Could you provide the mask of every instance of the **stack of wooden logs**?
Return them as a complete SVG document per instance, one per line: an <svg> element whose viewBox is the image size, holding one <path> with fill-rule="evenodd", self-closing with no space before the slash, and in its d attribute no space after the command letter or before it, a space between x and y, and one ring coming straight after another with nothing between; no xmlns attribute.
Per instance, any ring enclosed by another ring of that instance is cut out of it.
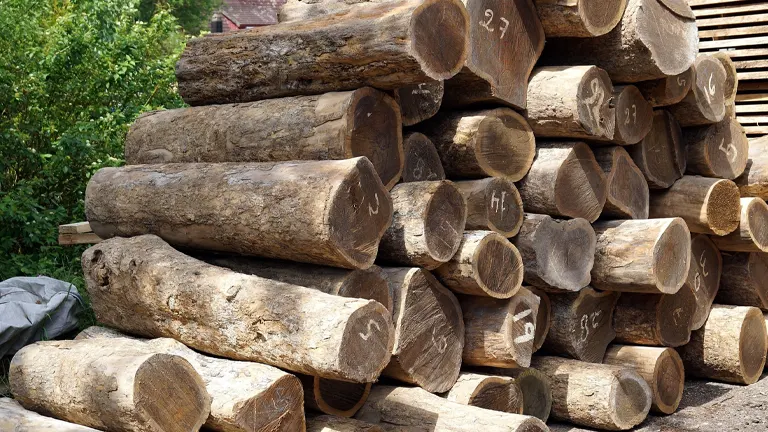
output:
<svg viewBox="0 0 768 432"><path fill-rule="evenodd" d="M191 107L142 115L126 137L126 167L101 169L89 180L85 208L92 233L105 240L85 251L81 262L97 320L109 328L86 329L76 340L33 344L15 355L9 380L18 404L5 401L0 408L35 421L50 421L23 408L96 429L194 431L202 425L216 431L547 431L547 419L607 430L627 430L641 423L650 412L673 414L681 400L685 375L748 384L756 381L766 363L768 292L761 281L768 270L768 140L749 143L740 124L730 116L736 79L727 57L697 55L697 29L691 9L681 0L574 1L406 0L358 3L289 1L277 25L191 40L176 68L180 92Z"/></svg>

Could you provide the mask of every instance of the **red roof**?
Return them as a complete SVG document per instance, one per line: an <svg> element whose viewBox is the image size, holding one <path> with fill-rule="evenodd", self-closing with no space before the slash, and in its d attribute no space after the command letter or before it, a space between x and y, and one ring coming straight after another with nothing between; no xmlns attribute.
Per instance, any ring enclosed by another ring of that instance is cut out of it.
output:
<svg viewBox="0 0 768 432"><path fill-rule="evenodd" d="M277 15L280 8L285 2L285 0L224 0L221 9L221 13L238 26L238 28L243 28L253 26L271 25L277 23Z"/></svg>

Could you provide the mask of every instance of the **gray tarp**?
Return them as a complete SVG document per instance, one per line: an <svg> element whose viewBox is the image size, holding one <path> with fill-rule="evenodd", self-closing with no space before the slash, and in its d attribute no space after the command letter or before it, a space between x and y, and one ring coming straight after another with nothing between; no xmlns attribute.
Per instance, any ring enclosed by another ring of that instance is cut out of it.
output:
<svg viewBox="0 0 768 432"><path fill-rule="evenodd" d="M26 345L45 339L51 339L78 328L76 315L82 310L82 300L73 284L55 279L42 277L17 277L0 282L0 357L14 354Z"/></svg>

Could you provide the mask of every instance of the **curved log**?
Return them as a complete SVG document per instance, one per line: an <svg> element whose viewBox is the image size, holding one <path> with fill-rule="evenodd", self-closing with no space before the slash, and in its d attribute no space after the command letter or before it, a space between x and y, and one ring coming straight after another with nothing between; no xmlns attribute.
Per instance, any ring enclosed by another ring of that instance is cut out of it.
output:
<svg viewBox="0 0 768 432"><path fill-rule="evenodd" d="M734 252L768 252L768 206L763 199L751 197L749 198L740 198L741 209L739 226L736 230L729 234L724 236L713 236L712 240L719 250Z"/></svg>
<svg viewBox="0 0 768 432"><path fill-rule="evenodd" d="M693 292L697 306L692 319L691 330L697 330L703 326L707 318L720 286L723 266L723 260L718 249L712 241L710 236L699 234L693 236L691 242L691 251L692 257L687 279L684 286Z"/></svg>
<svg viewBox="0 0 768 432"><path fill-rule="evenodd" d="M690 90L694 80L693 68L688 68L687 70L679 74L658 79L635 83L635 85L654 108L676 104L683 100Z"/></svg>
<svg viewBox="0 0 768 432"><path fill-rule="evenodd" d="M763 199L768 198L768 136L749 140L749 147L747 164L743 174L733 181L739 186L740 193L742 197L759 197Z"/></svg>
<svg viewBox="0 0 768 432"><path fill-rule="evenodd" d="M623 86L615 86L613 90L613 103L615 107L615 130L612 142L621 145L630 145L638 143L650 132L653 122L653 108L651 104L647 102L642 94L637 87L630 85Z"/></svg>
<svg viewBox="0 0 768 432"><path fill-rule="evenodd" d="M614 325L617 342L639 345L678 347L688 343L690 338L693 317L697 307L697 303L693 293L688 286L683 286L676 294L653 294L623 293L616 306Z"/></svg>
<svg viewBox="0 0 768 432"><path fill-rule="evenodd" d="M678 121L682 127L698 126L720 122L725 118L724 86L726 79L726 72L720 61L707 55L699 55L694 64L694 80L691 90L681 102L668 108Z"/></svg>
<svg viewBox="0 0 768 432"><path fill-rule="evenodd" d="M307 408L326 414L342 417L352 417L362 406L365 402L371 390L372 383L353 383L344 381L332 380L314 376L304 375L300 375L304 396L304 403Z"/></svg>
<svg viewBox="0 0 768 432"><path fill-rule="evenodd" d="M613 30L621 20L627 5L627 0L578 0L574 2L554 2L550 0L535 0L536 8L547 38L564 37L590 37L601 36Z"/></svg>
<svg viewBox="0 0 768 432"><path fill-rule="evenodd" d="M709 177L723 178L732 180L740 176L746 168L749 150L749 143L744 129L737 120L727 117L723 121L707 126L683 130L683 137L687 152L687 166L686 171L691 174L697 174Z"/></svg>
<svg viewBox="0 0 768 432"><path fill-rule="evenodd" d="M652 129L641 142L627 149L636 165L643 173L651 189L667 189L677 180L682 177L686 169L686 150L682 138L681 128L673 116L665 110L655 110Z"/></svg>
<svg viewBox="0 0 768 432"><path fill-rule="evenodd" d="M404 155L404 167L402 177L402 182L435 181L445 180L446 176L438 153L432 141L423 134L416 132L406 134L403 139Z"/></svg>
<svg viewBox="0 0 768 432"><path fill-rule="evenodd" d="M471 406L497 411L518 414L523 414L523 395L522 391L514 379L509 377L464 372L459 375L458 381L444 396L449 401Z"/></svg>
<svg viewBox="0 0 768 432"><path fill-rule="evenodd" d="M523 205L518 191L514 183L506 179L497 177L477 180L459 181L455 183L467 202L467 220L465 230L492 230L508 238L517 235L523 220Z"/></svg>
<svg viewBox="0 0 768 432"><path fill-rule="evenodd" d="M768 311L768 285L766 281L768 277L768 256L763 253L740 253L726 253L722 254L723 265L720 286L715 299L716 303L745 306L752 306Z"/></svg>
<svg viewBox="0 0 768 432"><path fill-rule="evenodd" d="M607 190L606 203L600 216L607 218L622 219L647 219L649 212L649 188L642 171L637 166L624 148L617 146L592 148L595 158L606 176Z"/></svg>
<svg viewBox="0 0 768 432"><path fill-rule="evenodd" d="M393 92L394 98L400 108L403 126L412 126L434 116L439 110L442 104L445 88L444 80L431 80L425 82L402 87Z"/></svg>

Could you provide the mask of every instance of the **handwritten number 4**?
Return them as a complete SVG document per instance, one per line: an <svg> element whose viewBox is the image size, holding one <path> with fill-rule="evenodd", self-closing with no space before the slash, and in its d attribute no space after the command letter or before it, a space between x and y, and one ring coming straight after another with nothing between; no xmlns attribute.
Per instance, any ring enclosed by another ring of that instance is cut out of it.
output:
<svg viewBox="0 0 768 432"><path fill-rule="evenodd" d="M487 21L480 21L480 25L485 28L488 32L493 33L495 29L491 28L490 25L494 17L494 12L490 9L486 9L484 15L488 18ZM503 17L499 20L503 22L503 26L500 26L499 29L501 33L500 39L503 39L509 26L509 21Z"/></svg>

